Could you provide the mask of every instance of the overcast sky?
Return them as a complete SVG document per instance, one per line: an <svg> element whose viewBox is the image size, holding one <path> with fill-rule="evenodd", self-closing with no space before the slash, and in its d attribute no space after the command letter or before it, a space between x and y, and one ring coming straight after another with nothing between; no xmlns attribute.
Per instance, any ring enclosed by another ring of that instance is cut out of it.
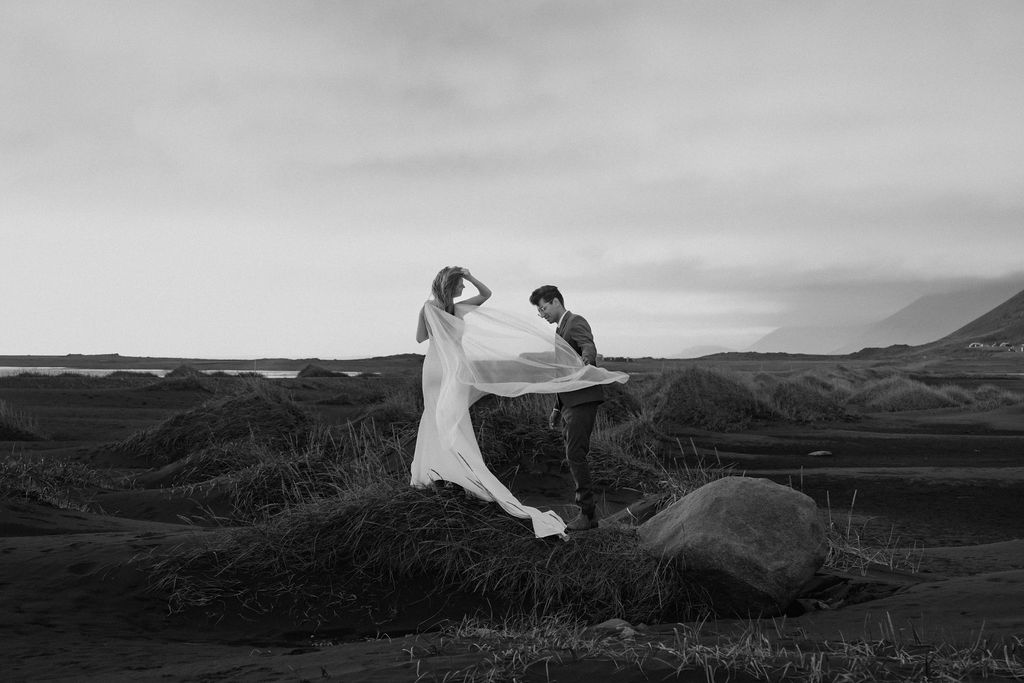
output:
<svg viewBox="0 0 1024 683"><path fill-rule="evenodd" d="M466 265L496 291L490 305L531 315L528 294L541 283L561 286L568 307L590 319L601 353L664 356L704 343L740 349L781 325L861 323L881 319L926 293L1020 274L1024 244L1024 2L639 2L424 1L402 2L0 0L0 287L3 316L0 354L114 353L151 356L340 358L426 351L414 339L416 315L436 271L444 265Z"/></svg>

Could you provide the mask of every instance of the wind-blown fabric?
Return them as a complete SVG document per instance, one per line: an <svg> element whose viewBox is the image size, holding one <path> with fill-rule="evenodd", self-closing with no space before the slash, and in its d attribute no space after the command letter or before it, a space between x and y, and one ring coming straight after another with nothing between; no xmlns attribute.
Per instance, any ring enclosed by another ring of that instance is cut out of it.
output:
<svg viewBox="0 0 1024 683"><path fill-rule="evenodd" d="M470 406L487 393L511 397L531 393L551 394L577 390L598 384L625 383L629 375L586 365L567 342L530 321L492 308L458 305L454 316L427 302L423 309L430 336L429 346L423 368L424 411L420 421L411 475L412 486L424 486L438 480L456 483L478 498L496 502L512 516L531 520L536 536L565 535L565 523L557 514L522 505L487 467L476 441L469 413Z"/></svg>

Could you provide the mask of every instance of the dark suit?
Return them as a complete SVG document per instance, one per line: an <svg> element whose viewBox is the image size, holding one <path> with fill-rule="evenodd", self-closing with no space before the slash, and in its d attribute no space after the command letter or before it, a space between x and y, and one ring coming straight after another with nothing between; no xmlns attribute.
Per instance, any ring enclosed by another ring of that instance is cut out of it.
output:
<svg viewBox="0 0 1024 683"><path fill-rule="evenodd" d="M595 424L598 407L604 398L603 385L595 385L580 390L557 394L557 407L561 409L562 429L567 459L576 485L575 499L583 514L593 518L596 510L591 478L587 459L589 454L591 433ZM557 334L568 342L587 364L596 365L597 354L591 329L585 318L567 311L558 325Z"/></svg>

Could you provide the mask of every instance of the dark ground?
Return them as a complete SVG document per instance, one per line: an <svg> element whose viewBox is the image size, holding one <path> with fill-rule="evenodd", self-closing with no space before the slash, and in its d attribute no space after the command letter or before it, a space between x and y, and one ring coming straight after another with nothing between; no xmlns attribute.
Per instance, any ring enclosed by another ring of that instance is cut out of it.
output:
<svg viewBox="0 0 1024 683"><path fill-rule="evenodd" d="M963 637L983 627L994 636L1024 632L1024 406L976 413L951 410L865 415L855 421L815 426L772 426L731 435L680 429L674 433L684 448L676 458L689 462L717 459L746 473L788 483L814 498L835 520L922 550L920 575L877 577L877 585L896 582L898 590L879 590L879 598L826 613L809 614L788 622L812 641L861 634L886 617L946 637ZM119 515L63 511L27 501L4 501L0 514L0 667L4 680L309 680L322 678L375 681L412 680L430 670L438 675L482 660L480 651L439 641L437 633L343 644L321 642L274 622L170 618L160 598L146 591L146 579L127 562L140 553L169 548L204 530L181 523L182 503L154 498L144 504L124 502ZM160 383L153 377L112 378L0 378L0 399L35 417L46 441L0 443L10 456L96 461L96 444L118 440L209 399L233 380L205 381L201 387ZM398 373L379 377L278 380L300 404L336 424L352 418L396 386L416 391L418 358L403 358L385 365ZM962 383L992 381L1024 394L1022 370L1004 365L979 368L972 361L915 368L928 381ZM560 681L647 680L600 662L584 661L552 669ZM789 371L797 365L824 361L756 360L739 360L734 368ZM692 362L652 362L612 367L642 373ZM522 496L552 496L551 490L520 490ZM669 637L670 627L653 628L650 638ZM114 498L108 498L103 510L114 512ZM830 456L808 455L825 449Z"/></svg>

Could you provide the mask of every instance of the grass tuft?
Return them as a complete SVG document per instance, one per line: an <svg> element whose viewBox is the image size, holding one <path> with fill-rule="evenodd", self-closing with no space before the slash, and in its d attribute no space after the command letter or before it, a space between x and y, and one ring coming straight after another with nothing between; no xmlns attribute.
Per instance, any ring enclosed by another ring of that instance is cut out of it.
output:
<svg viewBox="0 0 1024 683"><path fill-rule="evenodd" d="M43 440L47 437L42 433L37 419L3 400L0 400L0 441L32 441Z"/></svg>
<svg viewBox="0 0 1024 683"><path fill-rule="evenodd" d="M883 533L872 528L871 518L857 520L853 513L856 496L856 490L844 520L833 518L830 500L825 513L825 520L828 549L824 567L843 572L856 571L864 575L871 569L882 569L892 572L901 571L915 573L919 571L923 555L920 548L915 545L905 548L892 528Z"/></svg>
<svg viewBox="0 0 1024 683"><path fill-rule="evenodd" d="M409 650L410 660L418 665L435 655L473 650L486 654L480 661L446 673L443 681L478 682L558 679L561 667L575 665L582 659L604 661L603 671L621 672L627 680L790 681L797 683L821 683L825 681L892 681L897 682L960 681L1024 678L1024 638L1018 636L992 641L980 636L968 643L930 643L916 630L909 639L887 614L878 625L878 633L863 639L816 642L785 636L775 623L740 622L724 633L720 624L704 621L674 625L671 634L649 633L647 627L626 625L602 630L592 629L571 618L522 619L497 622L469 619L444 629L439 645L419 651L415 646Z"/></svg>
<svg viewBox="0 0 1024 683"><path fill-rule="evenodd" d="M81 463L55 459L8 456L0 461L0 499L21 499L40 502L62 509L82 511L90 509L87 498L88 492L100 488L114 488L113 477L96 471Z"/></svg>

